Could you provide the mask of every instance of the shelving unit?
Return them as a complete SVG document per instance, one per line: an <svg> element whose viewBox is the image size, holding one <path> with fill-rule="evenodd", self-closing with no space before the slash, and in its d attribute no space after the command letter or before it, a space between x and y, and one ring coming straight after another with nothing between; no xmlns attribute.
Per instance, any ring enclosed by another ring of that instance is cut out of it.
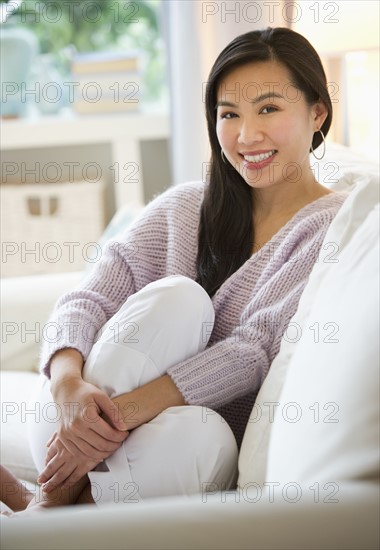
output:
<svg viewBox="0 0 380 550"><path fill-rule="evenodd" d="M121 114L89 116L76 116L70 112L63 116L19 119L1 122L1 142L2 250L1 273L4 277L85 269L83 247L100 237L106 225L116 211L124 206L130 207L130 212L136 212L156 194L162 191L171 184L168 147L169 121L167 116L154 114ZM67 246L77 246L74 260L69 258Z"/></svg>
<svg viewBox="0 0 380 550"><path fill-rule="evenodd" d="M103 177L112 188L114 204L112 209L116 209L125 204L140 205L145 202L144 181L144 173L156 161L161 163L161 170L156 171L158 177L169 178L168 158L162 158L162 149L158 149L156 159L150 159L145 167L142 152L143 141L151 143L150 154L154 154L154 144L162 145L162 141L167 142L169 135L169 120L167 115L145 114L134 113L92 116L76 116L72 114L61 116L2 121L1 138L1 147L3 155L2 184L23 176L23 162L25 174L31 174L33 170L33 159L41 159L39 168L42 172L41 162L54 163L61 168L63 174L78 177L74 170L82 171L78 157L82 153L87 165L92 164L92 168L101 167ZM79 173L79 179L83 179L83 173Z"/></svg>

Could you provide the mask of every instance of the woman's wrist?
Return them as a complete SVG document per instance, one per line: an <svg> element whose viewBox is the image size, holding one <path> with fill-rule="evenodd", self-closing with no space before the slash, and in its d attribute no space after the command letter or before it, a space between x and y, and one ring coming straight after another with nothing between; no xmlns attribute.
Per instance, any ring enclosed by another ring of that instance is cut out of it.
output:
<svg viewBox="0 0 380 550"><path fill-rule="evenodd" d="M73 348L66 348L56 352L52 358L50 364L51 391L54 396L58 388L62 386L66 381L82 380L82 376L83 358L80 352Z"/></svg>
<svg viewBox="0 0 380 550"><path fill-rule="evenodd" d="M136 428L142 424L150 421L163 411L170 407L186 405L184 398L174 383L170 376L167 374L131 391L111 399L119 408L121 415L129 430Z"/></svg>

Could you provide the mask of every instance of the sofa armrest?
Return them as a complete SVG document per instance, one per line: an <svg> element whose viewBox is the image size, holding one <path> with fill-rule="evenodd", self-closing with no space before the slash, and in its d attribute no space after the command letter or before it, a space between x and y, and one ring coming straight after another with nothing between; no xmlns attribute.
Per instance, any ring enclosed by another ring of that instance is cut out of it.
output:
<svg viewBox="0 0 380 550"><path fill-rule="evenodd" d="M80 282L83 276L82 272L63 273L2 279L1 284L1 370L23 370L32 371L38 369L39 350L42 343L43 331L53 307L60 296L74 287Z"/></svg>

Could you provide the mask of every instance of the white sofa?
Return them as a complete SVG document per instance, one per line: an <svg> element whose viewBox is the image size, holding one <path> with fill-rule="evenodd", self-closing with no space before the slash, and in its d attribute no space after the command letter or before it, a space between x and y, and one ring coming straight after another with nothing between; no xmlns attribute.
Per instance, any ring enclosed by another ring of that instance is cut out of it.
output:
<svg viewBox="0 0 380 550"><path fill-rule="evenodd" d="M379 189L377 168L340 146L330 146L327 157L317 165L319 180L337 190L348 190L350 194L328 231L321 252L277 356L261 389L247 427L239 459L239 485L237 491L226 493L216 486L211 492L184 498L164 498L102 507L86 506L57 509L34 518L3 520L1 524L1 547L5 549L43 548L72 549L84 548L241 549L374 549L379 547L379 332L379 278L378 274L379 236ZM34 482L36 474L29 451L25 421L28 414L44 414L41 410L28 408L28 402L38 379L36 372L42 330L56 299L80 280L82 272L2 280L1 462L23 479Z"/></svg>

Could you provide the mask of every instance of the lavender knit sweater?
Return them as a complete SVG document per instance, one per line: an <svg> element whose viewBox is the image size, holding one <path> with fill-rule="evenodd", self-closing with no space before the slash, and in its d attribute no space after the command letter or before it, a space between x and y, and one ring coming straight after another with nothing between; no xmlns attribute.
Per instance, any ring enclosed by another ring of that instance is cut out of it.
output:
<svg viewBox="0 0 380 550"><path fill-rule="evenodd" d="M189 404L207 406L218 411L231 426L239 445L257 393L279 348L288 323L296 311L300 297L319 253L326 231L347 195L343 193L330 193L305 206L262 248L248 259L220 288L212 299L215 311L215 325L206 351L167 370ZM60 327L60 338L50 343L46 342L42 351L41 368L49 376L49 360L57 350L67 347L77 348L86 360L92 345L92 340L80 327L91 326L95 332L118 310L128 297L152 281L171 275L180 274L195 279L199 214L205 186L199 181L173 187L150 203L137 221L118 241L109 241L95 269L77 289L64 295L58 302L50 319Z"/></svg>

